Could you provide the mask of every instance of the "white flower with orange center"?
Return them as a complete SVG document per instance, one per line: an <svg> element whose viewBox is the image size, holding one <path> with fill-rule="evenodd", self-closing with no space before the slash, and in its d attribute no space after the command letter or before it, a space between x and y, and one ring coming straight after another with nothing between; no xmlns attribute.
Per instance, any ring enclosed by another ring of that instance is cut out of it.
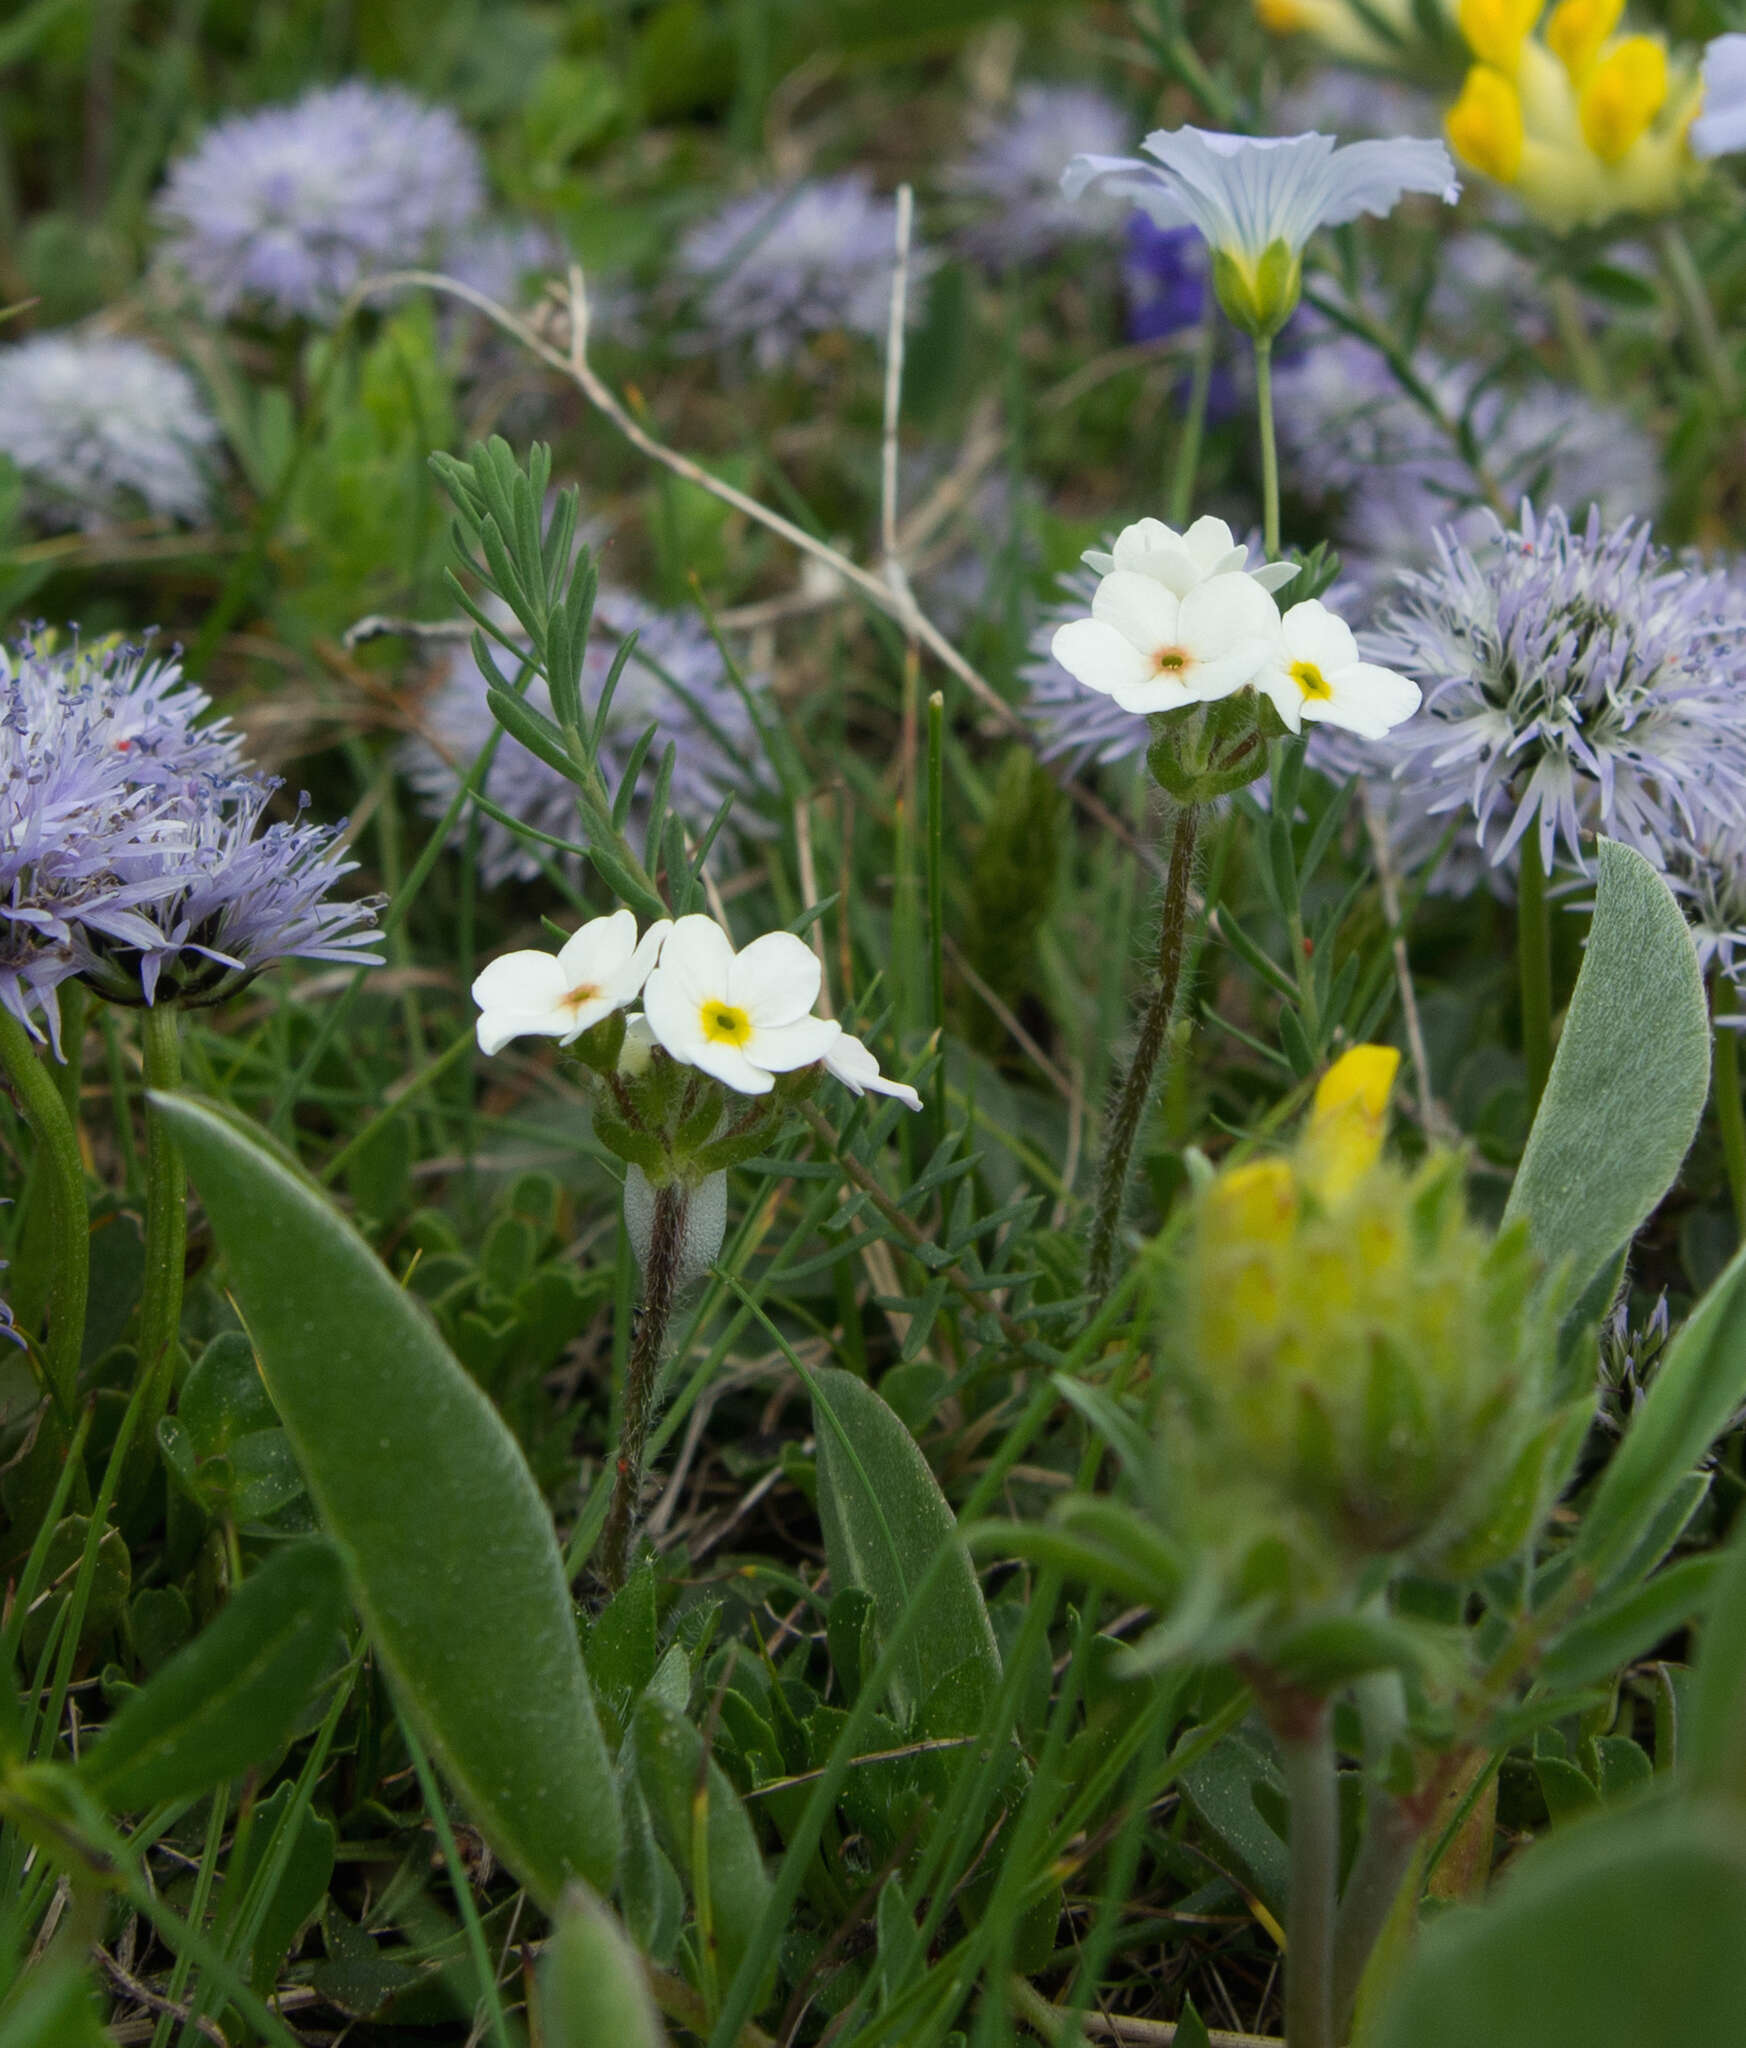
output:
<svg viewBox="0 0 1746 2048"><path fill-rule="evenodd" d="M1151 576L1180 598L1214 575L1236 572L1246 573L1267 592L1275 592L1299 573L1298 565L1282 561L1248 568L1249 546L1236 540L1226 521L1205 514L1180 533L1161 520L1147 517L1122 529L1109 551L1086 550L1081 559L1101 575L1124 569Z"/></svg>
<svg viewBox="0 0 1746 2048"><path fill-rule="evenodd" d="M474 981L472 995L481 1012L477 1025L478 1046L489 1056L518 1036L545 1036L567 1045L638 996L674 926L665 918L652 924L639 943L634 913L622 909L584 924L555 955L532 949L509 953L491 962Z"/></svg>
<svg viewBox="0 0 1746 2048"><path fill-rule="evenodd" d="M1283 616L1273 654L1254 677L1255 689L1268 695L1290 732L1300 732L1304 720L1329 723L1369 739L1378 739L1413 715L1421 703L1420 687L1395 671L1360 660L1358 645L1349 627L1319 601L1309 600L1291 607Z"/></svg>
<svg viewBox="0 0 1746 2048"><path fill-rule="evenodd" d="M742 1094L769 1094L775 1075L808 1066L828 1056L842 1036L838 1023L810 1015L822 985L819 961L803 941L789 933L765 934L737 953L727 935L707 916L689 915L676 921L643 991L644 1014L656 1040L673 1059L695 1067Z"/></svg>
<svg viewBox="0 0 1746 2048"><path fill-rule="evenodd" d="M1129 712L1148 716L1226 697L1251 683L1277 645L1280 613L1271 595L1250 574L1230 571L1210 575L1180 596L1152 573L1119 567L1103 578L1092 601L1092 617L1063 624L1051 640L1054 659L1083 685L1107 695Z"/></svg>

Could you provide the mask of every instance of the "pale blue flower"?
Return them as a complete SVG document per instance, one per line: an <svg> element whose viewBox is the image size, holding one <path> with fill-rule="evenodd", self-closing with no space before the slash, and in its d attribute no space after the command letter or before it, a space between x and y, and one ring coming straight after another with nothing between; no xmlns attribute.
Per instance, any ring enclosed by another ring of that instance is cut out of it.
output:
<svg viewBox="0 0 1746 2048"><path fill-rule="evenodd" d="M1406 193L1429 193L1453 204L1460 190L1448 152L1440 142L1400 138L1339 145L1330 137L1313 133L1283 138L1264 138L1205 131L1190 126L1148 134L1142 146L1156 161L1089 155L1076 157L1063 176L1063 190L1073 199L1096 187L1129 198L1163 227L1193 225L1216 252L1252 270L1276 243L1296 257L1317 229L1388 213Z"/></svg>
<svg viewBox="0 0 1746 2048"><path fill-rule="evenodd" d="M979 121L971 151L945 174L946 188L987 208L963 235L966 247L989 266L1000 268L1044 258L1075 241L1120 230L1125 208L1117 201L1098 209L1076 205L1062 193L1061 180L1069 161L1080 155L1108 153L1119 147L1126 131L1126 117L1116 104L1093 87L1029 84L1018 87L1012 111L1001 119Z"/></svg>
<svg viewBox="0 0 1746 2048"><path fill-rule="evenodd" d="M485 192L479 149L452 112L427 105L399 87L356 81L308 92L296 102L235 115L211 128L191 155L174 164L154 211L170 232L168 258L191 280L216 318L243 308L272 320L332 320L352 288L369 275L441 259L451 239L478 217Z"/></svg>
<svg viewBox="0 0 1746 2048"><path fill-rule="evenodd" d="M47 523L97 529L145 514L158 520L196 522L207 515L219 430L193 378L181 366L133 338L61 331L0 348L0 452L10 459L24 479L28 506Z"/></svg>
<svg viewBox="0 0 1746 2048"><path fill-rule="evenodd" d="M1706 46L1702 67L1703 95L1702 112L1690 127L1688 138L1692 153L1701 158L1711 158L1746 150L1746 34L1734 33L1718 36Z"/></svg>

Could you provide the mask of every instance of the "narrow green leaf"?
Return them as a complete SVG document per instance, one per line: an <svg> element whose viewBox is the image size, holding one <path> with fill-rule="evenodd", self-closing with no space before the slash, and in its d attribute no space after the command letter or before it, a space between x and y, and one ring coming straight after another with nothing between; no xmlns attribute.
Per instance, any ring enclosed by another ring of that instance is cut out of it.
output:
<svg viewBox="0 0 1746 2048"><path fill-rule="evenodd" d="M890 1690L901 1718L911 1720L929 1699L936 1700L943 1724L922 1730L929 1736L971 1733L1000 1687L1000 1658L981 1590L950 1508L914 1438L890 1407L864 1382L839 1369L823 1369L813 1374L820 1510L834 1591L855 1585L873 1596L882 1636L888 1637L942 1548L954 1554L927 1596L930 1612L915 1633Z"/></svg>
<svg viewBox="0 0 1746 2048"><path fill-rule="evenodd" d="M216 1107L179 1096L153 1099L176 1131L228 1266L228 1276L322 1523L339 1544L360 1613L407 1712L481 1830L542 1904L554 1901L572 1875L609 1885L620 1841L616 1795L578 1645L569 1592L547 1509L515 1440L483 1394L449 1352L428 1317L314 1186Z"/></svg>
<svg viewBox="0 0 1746 2048"><path fill-rule="evenodd" d="M1634 1235L1672 1184L1699 1125L1709 1086L1710 1029L1701 973L1686 920L1665 882L1642 856L1614 841L1599 842L1596 904L1589 941L1542 1102L1505 1212L1504 1223L1526 1217L1534 1246L1550 1272L1563 1270L1567 1300L1573 1300Z"/></svg>
<svg viewBox="0 0 1746 2048"><path fill-rule="evenodd" d="M1647 1654L1661 1640L1706 1608L1721 1559L1714 1554L1683 1559L1648 1581L1595 1608L1553 1645L1541 1663L1539 1675L1545 1684L1559 1690L1581 1688L1608 1677Z"/></svg>
<svg viewBox="0 0 1746 2048"><path fill-rule="evenodd" d="M194 1797L270 1758L294 1732L318 1683L335 1669L346 1602L341 1564L331 1545L316 1539L287 1547L246 1580L214 1621L172 1659L120 1710L80 1768L91 1791L114 1809L137 1812L157 1802Z"/></svg>
<svg viewBox="0 0 1746 2048"><path fill-rule="evenodd" d="M1681 1742L1681 1755L1688 1763L1692 1782L1699 1791L1730 1794L1734 1799L1746 1799L1746 1522L1742 1522L1727 1550L1712 1596L1697 1663L1695 1696L1688 1729Z"/></svg>

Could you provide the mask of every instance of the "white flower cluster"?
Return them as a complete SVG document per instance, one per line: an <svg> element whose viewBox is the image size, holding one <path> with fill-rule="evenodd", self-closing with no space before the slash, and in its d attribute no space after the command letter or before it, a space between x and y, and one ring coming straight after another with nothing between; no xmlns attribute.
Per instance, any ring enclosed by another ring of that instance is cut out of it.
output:
<svg viewBox="0 0 1746 2048"><path fill-rule="evenodd" d="M478 1043L489 1056L518 1036L546 1036L568 1044L641 996L643 1011L629 1018L622 1064L632 1064L653 1046L744 1095L768 1095L776 1075L818 1064L858 1096L870 1090L921 1108L915 1089L882 1077L872 1051L835 1021L812 1015L821 989L820 963L804 942L788 932L766 933L738 952L720 926L702 914L654 922L638 941L634 913L623 908L584 924L555 956L538 950L515 951L492 961L474 981Z"/></svg>
<svg viewBox="0 0 1746 2048"><path fill-rule="evenodd" d="M1298 733L1306 721L1330 723L1367 738L1380 738L1418 709L1421 692L1407 677L1362 660L1351 628L1318 600L1300 602L1282 615L1272 593L1298 573L1290 563L1247 567L1247 550L1220 518L1202 517L1182 533L1150 518L1123 529L1110 553L1088 552L1084 559L1101 576L1087 617L1059 626L1051 641L1055 659L1081 684L1110 697L1125 710L1146 717L1224 698L1248 687L1269 698L1289 732Z"/></svg>

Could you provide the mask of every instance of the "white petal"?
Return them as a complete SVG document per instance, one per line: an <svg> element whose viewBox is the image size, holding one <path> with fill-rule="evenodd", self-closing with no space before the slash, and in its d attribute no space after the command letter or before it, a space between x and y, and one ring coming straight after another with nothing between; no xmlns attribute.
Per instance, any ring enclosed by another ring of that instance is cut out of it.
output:
<svg viewBox="0 0 1746 2048"><path fill-rule="evenodd" d="M1449 153L1441 142L1403 138L1354 142L1337 149L1329 163L1325 194L1319 206L1317 225L1337 225L1357 219L1362 214L1382 216L1390 212L1401 197L1409 193L1435 194L1452 205L1461 191Z"/></svg>
<svg viewBox="0 0 1746 2048"><path fill-rule="evenodd" d="M651 984L657 976L685 992L697 1005L710 996L725 996L735 954L730 939L708 916L693 914L680 918L665 937L657 970L650 976Z"/></svg>
<svg viewBox="0 0 1746 2048"><path fill-rule="evenodd" d="M756 1028L745 1050L750 1060L771 1072L788 1072L813 1063L825 1057L841 1035L841 1026L834 1020L804 1017L781 1026Z"/></svg>
<svg viewBox="0 0 1746 2048"><path fill-rule="evenodd" d="M672 920L660 919L651 925L626 962L605 984L605 992L611 996L613 1007L621 1007L635 999L658 961L665 941L673 929Z"/></svg>
<svg viewBox="0 0 1746 2048"><path fill-rule="evenodd" d="M887 1079L881 1075L876 1057L858 1038L844 1031L823 1059L827 1072L858 1096L870 1091L895 1098L913 1110L922 1108L921 1098L912 1086Z"/></svg>
<svg viewBox="0 0 1746 2048"><path fill-rule="evenodd" d="M1257 568L1249 573L1252 580L1269 593L1278 590L1300 573L1300 567L1297 563L1275 562Z"/></svg>
<svg viewBox="0 0 1746 2048"><path fill-rule="evenodd" d="M1123 528L1113 544L1112 566L1124 569L1134 568L1155 552L1182 548L1182 537L1172 527L1157 518L1146 517Z"/></svg>
<svg viewBox="0 0 1746 2048"><path fill-rule="evenodd" d="M788 932L774 932L758 938L737 955L730 974L727 999L745 1010L758 1028L788 1025L806 1016L816 1002L821 984L820 962L803 940Z"/></svg>
<svg viewBox="0 0 1746 2048"><path fill-rule="evenodd" d="M688 1062L738 1092L751 1095L769 1094L774 1086L770 1072L752 1064L743 1050L727 1041L706 1040L699 1030L697 1050Z"/></svg>
<svg viewBox="0 0 1746 2048"><path fill-rule="evenodd" d="M1297 681L1278 665L1277 660L1270 660L1253 678L1253 688L1269 698L1289 731L1295 735L1301 731L1304 701L1303 693Z"/></svg>
<svg viewBox="0 0 1746 2048"><path fill-rule="evenodd" d="M1214 573L1213 564L1229 556L1237 544L1227 521L1212 515L1203 515L1191 524L1182 537L1185 548L1197 565L1207 574ZM1239 556L1246 557L1246 549L1238 549Z"/></svg>
<svg viewBox="0 0 1746 2048"><path fill-rule="evenodd" d="M476 1036L480 1051L489 1056L495 1055L512 1039L522 1036L537 1036L563 1038L571 1032L569 1012L550 1009L527 1011L497 1006L482 1012L476 1023Z"/></svg>
<svg viewBox="0 0 1746 2048"><path fill-rule="evenodd" d="M707 996L696 993L676 973L670 973L664 960L649 976L643 990L644 1017L657 1042L673 1057L687 1064L702 1064L699 1054L710 1045L702 1026L702 1008Z"/></svg>
<svg viewBox="0 0 1746 2048"><path fill-rule="evenodd" d="M1093 599L1093 620L1111 626L1148 657L1178 643L1182 606L1176 596L1151 577L1119 569L1103 579Z"/></svg>
<svg viewBox="0 0 1746 2048"><path fill-rule="evenodd" d="M1413 715L1422 700L1419 688L1408 679L1380 666L1357 662L1326 678L1334 693L1330 699L1305 698L1302 711L1305 719L1337 725L1367 738L1378 739Z"/></svg>
<svg viewBox="0 0 1746 2048"><path fill-rule="evenodd" d="M1113 696L1122 688L1140 686L1155 674L1153 661L1112 627L1092 618L1069 622L1056 630L1050 646L1055 660L1083 686Z"/></svg>
<svg viewBox="0 0 1746 2048"><path fill-rule="evenodd" d="M636 943L636 918L630 910L624 908L585 923L563 946L557 957L568 987L585 983L601 984L630 958Z"/></svg>
<svg viewBox="0 0 1746 2048"><path fill-rule="evenodd" d="M1746 35L1736 33L1717 36L1706 45L1702 66L1702 112L1687 131L1692 154L1705 159L1746 150Z"/></svg>
<svg viewBox="0 0 1746 2048"><path fill-rule="evenodd" d="M490 962L475 979L471 991L472 999L483 1010L512 1010L528 1012L554 1011L571 985L557 956L531 949L507 953ZM567 1029L567 1017L562 1020L562 1027Z"/></svg>
<svg viewBox="0 0 1746 2048"><path fill-rule="evenodd" d="M1081 558L1082 562L1100 576L1108 574L1116 566L1114 556L1110 553L1101 550L1087 549L1082 552Z"/></svg>
<svg viewBox="0 0 1746 2048"><path fill-rule="evenodd" d="M1245 573L1214 576L1199 584L1181 603L1179 629L1181 642L1200 660L1214 660L1258 640L1261 646L1257 661L1279 634L1279 613L1272 597Z"/></svg>
<svg viewBox="0 0 1746 2048"><path fill-rule="evenodd" d="M1356 640L1347 624L1318 601L1312 600L1292 606L1282 618L1282 633L1288 660L1311 662L1330 680L1336 671L1351 667L1359 659Z"/></svg>

